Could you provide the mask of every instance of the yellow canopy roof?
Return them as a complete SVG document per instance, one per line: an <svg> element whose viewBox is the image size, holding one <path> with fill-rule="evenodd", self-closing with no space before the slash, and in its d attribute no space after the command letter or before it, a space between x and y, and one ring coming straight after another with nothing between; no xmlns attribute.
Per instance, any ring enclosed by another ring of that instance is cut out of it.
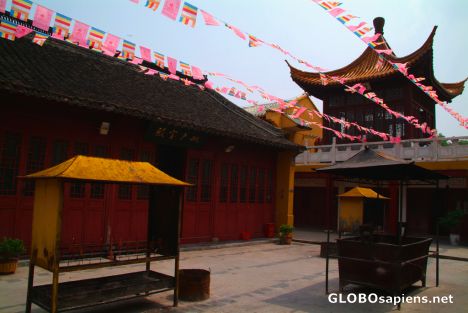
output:
<svg viewBox="0 0 468 313"><path fill-rule="evenodd" d="M354 188L346 192L339 195L337 196L342 197L358 197L367 198L390 199L377 193L373 190L369 188L359 187L354 187Z"/></svg>
<svg viewBox="0 0 468 313"><path fill-rule="evenodd" d="M77 155L70 159L48 169L25 176L24 178L36 179L53 178L57 178L73 180L79 180L100 181L126 183L145 184L156 184L182 186L189 186L189 184L174 178L168 175L147 162L138 162Z"/></svg>

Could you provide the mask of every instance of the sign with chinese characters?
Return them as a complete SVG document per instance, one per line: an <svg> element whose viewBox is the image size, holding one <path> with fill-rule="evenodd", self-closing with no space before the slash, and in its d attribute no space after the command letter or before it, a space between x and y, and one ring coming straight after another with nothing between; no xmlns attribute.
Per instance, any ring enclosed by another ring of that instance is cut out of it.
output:
<svg viewBox="0 0 468 313"><path fill-rule="evenodd" d="M159 143L162 143L170 145L183 146L191 146L189 147L200 146L202 143L202 136L198 133L194 131L176 127L172 126L154 124L150 124L147 129L146 139L151 141L155 141Z"/></svg>

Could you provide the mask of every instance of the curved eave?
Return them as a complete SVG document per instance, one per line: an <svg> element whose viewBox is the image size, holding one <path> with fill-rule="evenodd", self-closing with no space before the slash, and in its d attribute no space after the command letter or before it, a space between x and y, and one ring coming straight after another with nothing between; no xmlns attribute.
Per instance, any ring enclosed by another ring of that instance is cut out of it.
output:
<svg viewBox="0 0 468 313"><path fill-rule="evenodd" d="M357 59L348 65L339 69L323 73L329 76L338 76L346 79L347 84L362 82L390 77L399 73L387 61L380 70L375 69L379 55L369 46ZM422 46L411 54L403 57L397 57L394 55L386 55L387 59L397 63L407 63L410 68L416 64L427 55L430 59L430 67L427 72L429 77L426 77L436 89L441 99L447 101L457 96L463 92L465 80L457 83L441 83L434 77L432 63L433 42L437 27L436 25ZM293 80L306 91L319 98L330 91L341 85L338 81L329 81L327 85L322 85L319 73L308 72L302 71L292 66L287 62ZM379 48L388 48L389 46L385 39L386 38L382 38L384 42Z"/></svg>

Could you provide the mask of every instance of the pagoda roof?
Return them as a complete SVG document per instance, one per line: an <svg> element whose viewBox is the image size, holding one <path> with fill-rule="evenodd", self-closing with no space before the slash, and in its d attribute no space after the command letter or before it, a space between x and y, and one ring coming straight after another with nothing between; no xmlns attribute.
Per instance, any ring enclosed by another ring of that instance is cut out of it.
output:
<svg viewBox="0 0 468 313"><path fill-rule="evenodd" d="M394 63L406 63L411 72L418 77L423 75L426 79L422 83L426 85L430 85L434 87L440 99L444 101L449 101L463 92L465 80L454 83L442 83L437 80L434 75L432 60L433 60L433 42L437 27L435 26L427 39L420 48L410 54L403 57L397 57L394 53L384 56L390 61ZM355 83L360 83L395 77L402 74L386 61L380 69L376 69L376 65L378 61L379 54L368 47L357 59L348 65L336 70L325 72L323 73L330 76L336 76L346 79L346 84L351 85ZM342 86L338 81L330 80L327 85L322 85L320 73L302 71L292 66L287 62L290 68L291 76L293 80L306 91L315 96L322 99L328 92ZM390 46L384 37L382 30L382 36L377 40L381 43L375 49L390 49Z"/></svg>

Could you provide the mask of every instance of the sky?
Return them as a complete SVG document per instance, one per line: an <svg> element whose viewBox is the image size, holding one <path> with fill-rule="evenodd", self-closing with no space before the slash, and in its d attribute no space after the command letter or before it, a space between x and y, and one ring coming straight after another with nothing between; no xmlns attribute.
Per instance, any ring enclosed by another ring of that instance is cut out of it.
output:
<svg viewBox="0 0 468 313"><path fill-rule="evenodd" d="M37 3L97 28L174 58L199 67L206 71L223 73L252 85L262 86L268 93L284 99L292 99L304 92L293 82L283 54L269 47L263 46L250 48L247 41L242 40L225 27L206 26L199 12L196 27L192 28L161 15L162 0L160 8L155 12L144 7L144 0L138 6L127 0L36 0ZM331 70L345 66L357 58L367 46L342 25L311 0L189 0L188 2L210 13L219 19L270 43L276 43L296 56L314 65ZM371 25L374 18L380 16L385 18L384 36L398 57L411 53L420 47L431 33L433 26L438 26L434 42L434 56L433 61L435 76L439 81L448 83L461 81L468 77L468 63L466 59L468 20L466 16L468 0L341 0L341 7ZM468 136L468 130L459 125L457 121L441 108L436 107L437 130L447 136ZM464 117L468 116L468 90L448 104ZM219 85L236 86L225 80L215 80ZM308 70L293 60L288 59L293 66L301 69ZM248 105L229 96L230 100L241 106ZM313 98L314 102L321 111L321 101Z"/></svg>

